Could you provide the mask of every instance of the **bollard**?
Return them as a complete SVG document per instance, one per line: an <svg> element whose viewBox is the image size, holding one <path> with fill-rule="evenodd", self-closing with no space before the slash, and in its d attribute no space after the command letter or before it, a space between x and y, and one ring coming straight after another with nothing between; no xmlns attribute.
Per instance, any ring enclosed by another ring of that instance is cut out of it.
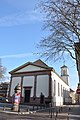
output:
<svg viewBox="0 0 80 120"><path fill-rule="evenodd" d="M69 112L71 110L70 106L69 108Z"/></svg>
<svg viewBox="0 0 80 120"><path fill-rule="evenodd" d="M56 111L56 119L58 115L58 111Z"/></svg>
<svg viewBox="0 0 80 120"><path fill-rule="evenodd" d="M51 114L50 118L52 118L52 107L51 110Z"/></svg>
<svg viewBox="0 0 80 120"><path fill-rule="evenodd" d="M53 109L53 117L54 115L54 107Z"/></svg>
<svg viewBox="0 0 80 120"><path fill-rule="evenodd" d="M50 118L52 118L52 103L49 103L49 110Z"/></svg>
<svg viewBox="0 0 80 120"><path fill-rule="evenodd" d="M37 111L38 109L38 104L37 106Z"/></svg>
<svg viewBox="0 0 80 120"><path fill-rule="evenodd" d="M60 112L60 106L59 108L59 114Z"/></svg>
<svg viewBox="0 0 80 120"><path fill-rule="evenodd" d="M28 106L28 112L30 112L30 106Z"/></svg>
<svg viewBox="0 0 80 120"><path fill-rule="evenodd" d="M18 107L18 114L20 111L20 104Z"/></svg>
<svg viewBox="0 0 80 120"><path fill-rule="evenodd" d="M62 106L61 108L61 113L62 111Z"/></svg>
<svg viewBox="0 0 80 120"><path fill-rule="evenodd" d="M50 107L49 109L49 117L50 115Z"/></svg>
<svg viewBox="0 0 80 120"><path fill-rule="evenodd" d="M51 119L52 117L52 108L49 109L49 115Z"/></svg>
<svg viewBox="0 0 80 120"><path fill-rule="evenodd" d="M56 120L57 120L56 116L55 119Z"/></svg>
<svg viewBox="0 0 80 120"><path fill-rule="evenodd" d="M33 106L33 112L34 110L34 104Z"/></svg>
<svg viewBox="0 0 80 120"><path fill-rule="evenodd" d="M67 120L69 120L69 112L68 115Z"/></svg>
<svg viewBox="0 0 80 120"><path fill-rule="evenodd" d="M5 106L3 106L3 111L5 111Z"/></svg>

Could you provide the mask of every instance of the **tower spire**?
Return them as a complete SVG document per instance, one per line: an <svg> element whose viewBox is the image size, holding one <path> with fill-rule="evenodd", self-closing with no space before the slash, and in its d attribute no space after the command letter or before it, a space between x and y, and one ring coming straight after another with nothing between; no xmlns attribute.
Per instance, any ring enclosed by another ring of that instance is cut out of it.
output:
<svg viewBox="0 0 80 120"><path fill-rule="evenodd" d="M65 60L63 56L63 65L65 65Z"/></svg>

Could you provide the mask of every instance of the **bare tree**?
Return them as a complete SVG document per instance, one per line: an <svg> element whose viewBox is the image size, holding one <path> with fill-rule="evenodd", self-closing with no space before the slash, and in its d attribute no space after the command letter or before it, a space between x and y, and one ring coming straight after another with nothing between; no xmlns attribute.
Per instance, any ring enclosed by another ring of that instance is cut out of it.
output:
<svg viewBox="0 0 80 120"><path fill-rule="evenodd" d="M6 67L2 66L1 59L0 60L0 81L1 79L0 83L1 82L5 79Z"/></svg>
<svg viewBox="0 0 80 120"><path fill-rule="evenodd" d="M70 56L74 59L75 59L75 50L74 43L76 42L80 42L80 0L42 0L39 5L39 7L42 13L44 13L45 17L44 25L44 29L48 29L49 30L49 34L48 36L43 38L38 45L39 48L43 50L42 51L41 56L43 56L47 58L48 59L55 59L55 60L60 58L64 55L66 54L64 53L69 53Z"/></svg>

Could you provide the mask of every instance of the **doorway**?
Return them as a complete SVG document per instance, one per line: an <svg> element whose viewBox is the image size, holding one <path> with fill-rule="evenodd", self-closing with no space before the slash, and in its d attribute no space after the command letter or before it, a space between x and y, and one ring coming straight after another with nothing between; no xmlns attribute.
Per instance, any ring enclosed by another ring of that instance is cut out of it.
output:
<svg viewBox="0 0 80 120"><path fill-rule="evenodd" d="M25 98L24 102L29 103L30 101L30 96L31 90L26 90L25 88L25 92L24 95L25 93Z"/></svg>

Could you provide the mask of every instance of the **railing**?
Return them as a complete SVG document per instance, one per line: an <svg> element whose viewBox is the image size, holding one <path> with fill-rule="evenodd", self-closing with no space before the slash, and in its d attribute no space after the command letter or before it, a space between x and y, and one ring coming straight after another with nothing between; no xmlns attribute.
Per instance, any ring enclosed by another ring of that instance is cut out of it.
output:
<svg viewBox="0 0 80 120"><path fill-rule="evenodd" d="M20 110L24 109L26 113L27 112L33 112L31 113L37 112L35 113L40 112L42 112L44 114L45 111L49 117L52 118L54 117L55 119L56 120L60 117L59 116L63 114L63 115L66 119L69 120L69 116L70 112L73 107L74 106L68 106L70 105L64 106L56 106L48 105L50 106L42 105L30 105L32 106L28 105L20 105L19 110L19 112L23 112ZM11 105L5 104L3 102L3 109L5 112L5 109L9 108L7 107ZM66 112L66 115L64 115L65 114Z"/></svg>

